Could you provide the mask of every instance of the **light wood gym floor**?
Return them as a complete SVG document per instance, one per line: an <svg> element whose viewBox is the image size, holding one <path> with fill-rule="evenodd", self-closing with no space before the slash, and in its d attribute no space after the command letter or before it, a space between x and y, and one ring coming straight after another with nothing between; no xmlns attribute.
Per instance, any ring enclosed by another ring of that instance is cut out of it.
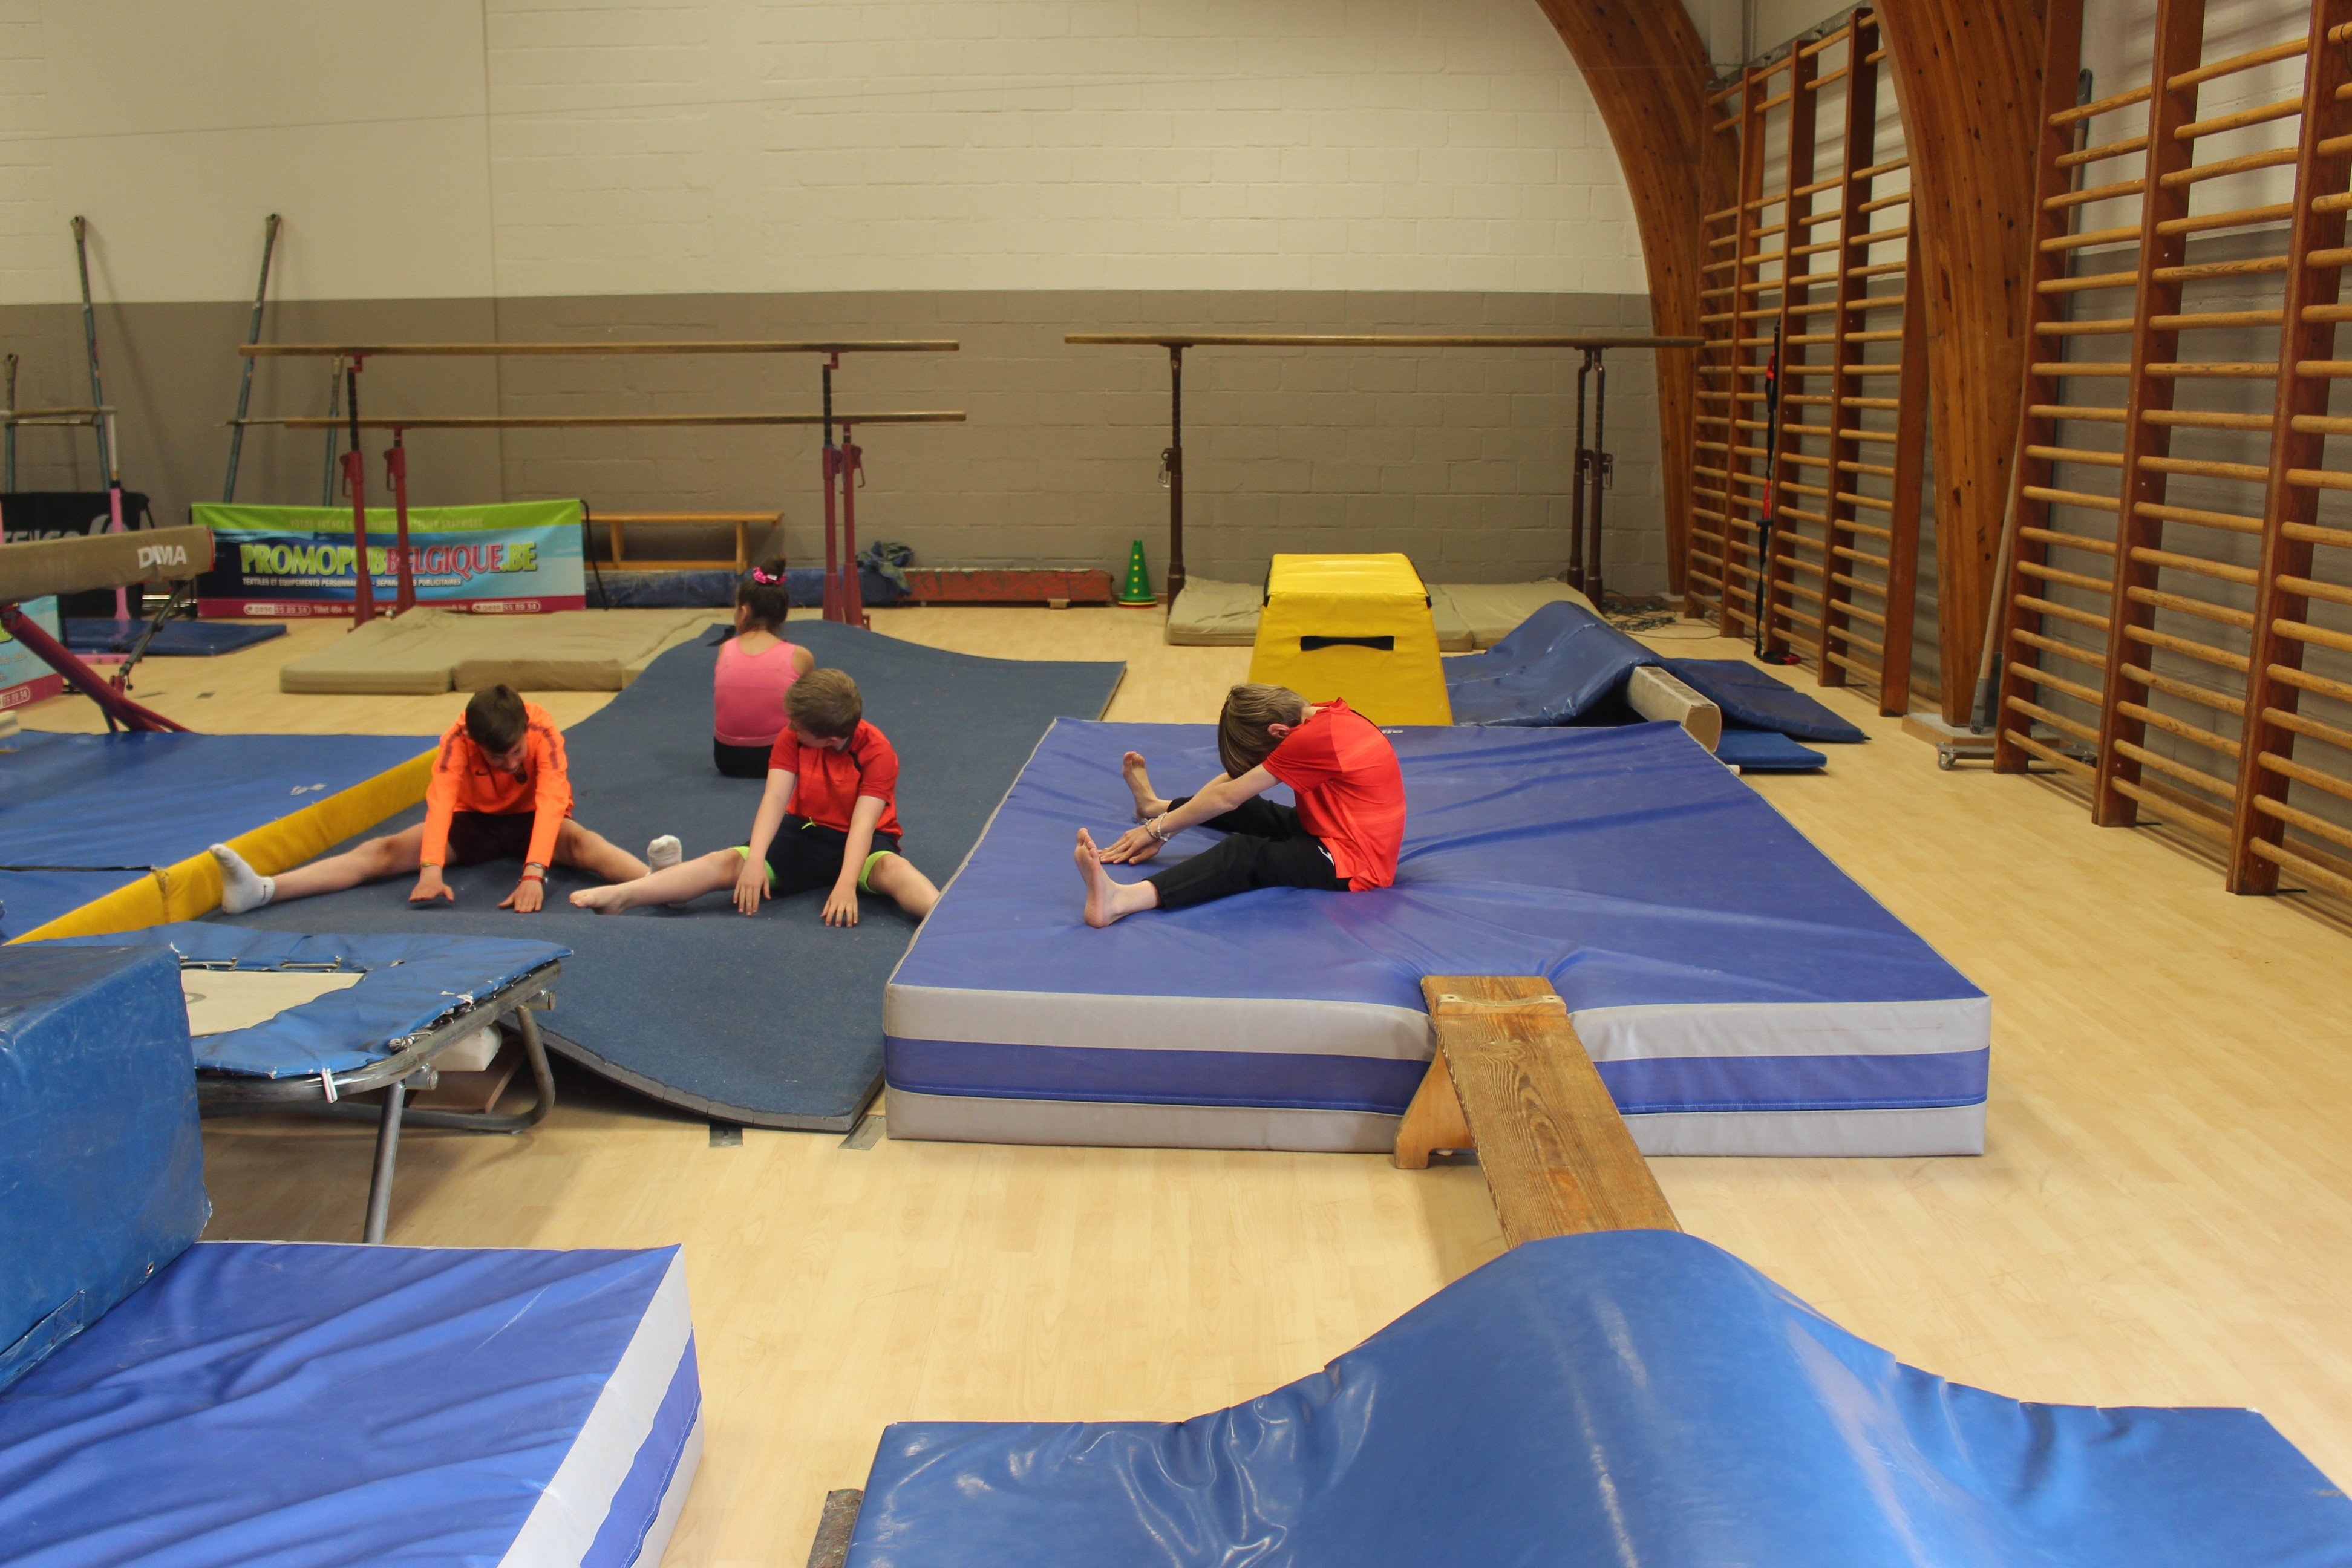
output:
<svg viewBox="0 0 2352 1568"><path fill-rule="evenodd" d="M1687 1230L1729 1248L1848 1328L1948 1378L2042 1402L2254 1405L2341 1484L2352 1477L2352 1037L2341 999L2352 933L2311 898L2232 899L2197 853L2156 832L2101 831L2056 784L1934 767L1933 751L1851 697L1825 694L1874 740L1833 751L1828 773L1754 781L1801 829L1994 997L1990 1152L1980 1159L1838 1161L1658 1160L1654 1168ZM1307 1374L1498 1250L1500 1238L1475 1168L1397 1172L1381 1156L1041 1149L883 1142L860 1152L834 1136L748 1131L740 1148L711 1148L707 1128L571 1072L562 1105L536 1132L511 1139L415 1132L404 1141L393 1240L440 1246L686 1246L709 1419L705 1463L667 1562L676 1565L800 1563L827 1489L861 1485L880 1427L891 1419L1181 1418ZM876 614L884 633L992 657L1127 659L1113 719L1207 721L1248 650L1167 648L1149 612L913 609ZM365 1131L254 1121L206 1127L214 1237L355 1240L371 1137ZM277 667L340 633L321 624L239 655L145 666L135 694L200 730L436 733L457 711L456 699L280 697ZM23 711L28 728L95 729L90 705L68 697ZM535 696L564 723L594 710L601 695ZM1709 637L1671 651L1733 658L1738 645ZM778 940L824 941L814 923Z"/></svg>

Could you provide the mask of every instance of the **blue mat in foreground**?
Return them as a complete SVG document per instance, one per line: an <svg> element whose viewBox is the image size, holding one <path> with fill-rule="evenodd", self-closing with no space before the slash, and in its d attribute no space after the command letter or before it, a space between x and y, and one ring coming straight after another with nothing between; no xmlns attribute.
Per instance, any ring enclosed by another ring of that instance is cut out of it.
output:
<svg viewBox="0 0 2352 1568"><path fill-rule="evenodd" d="M700 1114L757 1126L847 1131L881 1079L883 988L913 929L888 899L861 897L861 924L845 931L823 926L819 892L769 903L754 920L736 914L726 894L710 894L689 908L599 917L574 911L567 897L583 879L562 868L550 873L546 910L528 917L498 910L520 868L505 862L451 872L457 904L412 908L405 878L254 912L236 923L300 931L463 933L552 942L573 950L546 1026L551 1047L654 1098ZM1123 664L996 660L940 651L831 622L793 621L791 638L859 681L868 717L890 737L903 762L898 804L907 855L941 886L955 872L1042 735L1058 716L1098 716L1118 687ZM602 710L565 732L579 821L636 852L659 833L678 834L689 857L746 840L762 785L719 776L711 763L712 679L717 647L698 641L669 650ZM422 818L421 806L371 831L384 833Z"/></svg>
<svg viewBox="0 0 2352 1568"><path fill-rule="evenodd" d="M17 937L130 881L297 811L406 762L431 747L431 739L418 736L140 733L93 735L25 732L0 750L0 866L115 868L97 871L0 870L0 936Z"/></svg>
<svg viewBox="0 0 2352 1568"><path fill-rule="evenodd" d="M2105 1408L2029 1404L1945 1382L1848 1333L1729 1254L1681 1233L1631 1230L1528 1242L1455 1283L1320 1373L1244 1405L1181 1423L902 1423L885 1429L847 1556L849 1568L1053 1568L1103 1564L1623 1563L1786 1568L2318 1568L2352 1563L2352 1502L2257 1413L2235 1409Z"/></svg>

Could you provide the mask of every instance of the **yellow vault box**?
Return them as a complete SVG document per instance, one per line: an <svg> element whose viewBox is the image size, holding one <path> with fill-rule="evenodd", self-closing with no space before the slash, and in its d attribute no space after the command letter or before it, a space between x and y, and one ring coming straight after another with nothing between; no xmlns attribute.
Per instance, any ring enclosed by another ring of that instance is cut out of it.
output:
<svg viewBox="0 0 2352 1568"><path fill-rule="evenodd" d="M1427 592L1408 557L1398 553L1339 555L1275 554L1272 563L1249 675L1252 681L1286 686L1313 702L1340 698L1374 722L1385 725L1451 724L1452 717Z"/></svg>

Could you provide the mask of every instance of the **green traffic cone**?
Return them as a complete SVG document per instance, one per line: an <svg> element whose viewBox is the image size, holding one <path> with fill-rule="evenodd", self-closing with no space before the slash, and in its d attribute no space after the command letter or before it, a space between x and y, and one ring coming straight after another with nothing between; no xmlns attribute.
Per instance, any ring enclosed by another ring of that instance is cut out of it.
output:
<svg viewBox="0 0 2352 1568"><path fill-rule="evenodd" d="M1125 586L1117 602L1125 606L1155 606L1158 601L1150 584L1143 543L1139 540L1132 543Z"/></svg>

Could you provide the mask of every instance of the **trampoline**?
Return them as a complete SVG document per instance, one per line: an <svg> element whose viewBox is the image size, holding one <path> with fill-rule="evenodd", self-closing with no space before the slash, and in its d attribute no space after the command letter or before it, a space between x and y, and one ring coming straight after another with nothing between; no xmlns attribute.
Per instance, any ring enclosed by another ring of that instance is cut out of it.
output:
<svg viewBox="0 0 2352 1568"><path fill-rule="evenodd" d="M2352 1510L2340 1489L2257 1412L2222 1408L2116 1408L2032 1404L1946 1382L1847 1332L1728 1253L1681 1233L1635 1229L1530 1241L1469 1274L1318 1373L1246 1403L1183 1422L901 1423L883 1432L847 1552L848 1568L1034 1568L1140 1563L1171 1565L1597 1562L1760 1568L1874 1568L1900 1563L1953 1568L2309 1568L2344 1563Z"/></svg>
<svg viewBox="0 0 2352 1568"><path fill-rule="evenodd" d="M178 731L94 735L24 732L9 741L0 770L0 931L11 940L79 935L194 918L217 904L219 881L207 845L226 840L267 871L295 863L422 798L434 743L429 737L348 735L203 735Z"/></svg>
<svg viewBox="0 0 2352 1568"><path fill-rule="evenodd" d="M1990 1001L1675 725L1654 723L1607 729L1413 729L1393 731L1412 809L1395 887L1344 896L1275 889L1088 931L1070 858L1076 826L1116 835L1129 811L1118 765L1126 748L1145 753L1163 788L1217 773L1211 727L1062 721L1047 734L894 973L884 1002L889 1131L894 1136L1013 1142L1387 1151L1433 1049L1421 977L1464 973L1545 975L1568 1002L1578 1033L1647 1154L1926 1155L1982 1151ZM1178 837L1165 860L1199 851L1214 838L1199 828Z"/></svg>
<svg viewBox="0 0 2352 1568"><path fill-rule="evenodd" d="M194 1245L0 1397L0 1556L48 1568L91 1568L131 1562L194 1568L267 1563L287 1568L394 1562L611 1566L658 1563L696 1471L701 1443L700 1389L679 1250L485 1250L223 1242Z"/></svg>

